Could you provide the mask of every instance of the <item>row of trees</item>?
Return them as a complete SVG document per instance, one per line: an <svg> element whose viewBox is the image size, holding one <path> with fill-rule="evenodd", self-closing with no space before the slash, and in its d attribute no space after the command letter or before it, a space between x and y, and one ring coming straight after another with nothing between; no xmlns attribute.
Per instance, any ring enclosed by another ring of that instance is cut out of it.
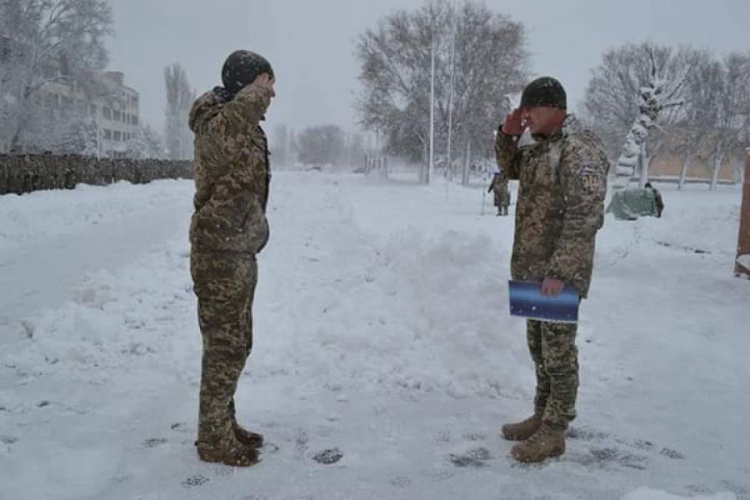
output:
<svg viewBox="0 0 750 500"><path fill-rule="evenodd" d="M468 166L478 159L492 157L492 134L508 107L506 96L520 91L527 80L529 63L523 26L504 15L491 12L485 5L467 1L459 5L447 0L436 0L414 11L399 11L382 19L377 27L366 31L357 41L356 55L361 65L360 78L363 90L358 106L362 124L384 139L385 152L427 165L432 135L436 153L451 175L462 165L463 180L468 181ZM427 181L427 169L422 169L422 179Z"/></svg>
<svg viewBox="0 0 750 500"><path fill-rule="evenodd" d="M348 166L361 164L366 154L366 148L364 138L360 133L348 133L336 125L323 125L307 127L298 133L296 133L285 125L279 125L274 129L270 140L274 157L274 163L281 166L289 166L299 163L306 165L317 165Z"/></svg>
<svg viewBox="0 0 750 500"><path fill-rule="evenodd" d="M446 166L450 175L463 165L462 181L467 181L468 166L479 161L493 161L492 133L518 93L528 81L528 57L523 26L504 15L490 12L484 5L467 0L460 4L446 0L435 0L414 11L400 11L381 19L377 27L367 31L358 38L356 54L361 65L362 94L357 104L362 126L383 138L385 152L421 163L424 181L432 135L438 164ZM682 160L681 186L695 163L708 164L715 187L722 167L734 163L739 164L744 146L750 145L750 52L718 58L706 50L689 47L671 48L650 43L630 44L606 51L590 80L580 114L603 137L611 159L617 160L618 173L629 178L639 174L642 185L647 182L654 159L665 154Z"/></svg>
<svg viewBox="0 0 750 500"><path fill-rule="evenodd" d="M528 81L529 66L524 27L502 14L493 13L481 3L435 0L414 11L400 11L386 17L357 39L356 49L363 91L357 104L362 124L384 145L384 152L426 165L431 148L450 176L459 171L467 182L470 164L493 159L492 132L511 105L508 96L518 93ZM654 159L663 154L683 159L683 180L696 162L710 165L715 185L722 166L738 159L743 146L750 143L750 52L719 58L705 50L688 47L674 48L645 43L609 49L593 74L580 112L604 139L612 159L618 159L618 171L629 176L638 172L645 183ZM45 99L45 89L58 84L76 89L89 102L118 99L99 77L107 64L106 38L112 33L112 14L107 0L0 0L0 142L13 149L28 144L39 150L96 154L101 128L86 105L76 104L54 109ZM192 158L192 135L187 127L188 112L196 96L181 65L173 64L163 70L167 102L163 137L143 123L126 145L128 156L182 159ZM283 126L274 131L272 141L278 163L334 164L357 163L364 154L363 139L334 125L307 128L297 135Z"/></svg>
<svg viewBox="0 0 750 500"><path fill-rule="evenodd" d="M611 158L618 158L618 173L625 176L640 175L641 185L647 182L654 158L665 154L682 159L681 187L692 165L699 161L708 165L712 173L712 188L716 185L721 168L728 164L740 164L745 146L750 144L750 52L718 58L706 50L689 47L674 48L647 43L628 45L606 51L589 84L583 106L585 117L605 141Z"/></svg>

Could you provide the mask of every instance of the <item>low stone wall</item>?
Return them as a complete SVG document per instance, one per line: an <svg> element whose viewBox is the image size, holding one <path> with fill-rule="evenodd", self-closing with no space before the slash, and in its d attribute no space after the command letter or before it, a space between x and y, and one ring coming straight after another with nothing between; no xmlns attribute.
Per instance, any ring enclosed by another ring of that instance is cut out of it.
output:
<svg viewBox="0 0 750 500"><path fill-rule="evenodd" d="M136 184L145 184L158 179L190 179L193 174L193 162L187 161L144 160L118 159L113 160L92 158L73 155L0 155L0 195L13 193L21 194L39 190L60 189L73 189L78 182L93 185L106 185L123 180Z"/></svg>

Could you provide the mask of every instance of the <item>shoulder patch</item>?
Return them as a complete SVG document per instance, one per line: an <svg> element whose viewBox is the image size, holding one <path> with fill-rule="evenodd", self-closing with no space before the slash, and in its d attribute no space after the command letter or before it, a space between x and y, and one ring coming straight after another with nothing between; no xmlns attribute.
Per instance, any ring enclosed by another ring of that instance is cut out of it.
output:
<svg viewBox="0 0 750 500"><path fill-rule="evenodd" d="M584 191L588 194L596 194L600 192L602 188L602 181L601 174L597 172L589 172L583 173L582 171L581 176L581 184Z"/></svg>
<svg viewBox="0 0 750 500"><path fill-rule="evenodd" d="M599 162L591 161L587 161L585 162L581 162L579 165L578 171L580 175L601 175L601 166Z"/></svg>

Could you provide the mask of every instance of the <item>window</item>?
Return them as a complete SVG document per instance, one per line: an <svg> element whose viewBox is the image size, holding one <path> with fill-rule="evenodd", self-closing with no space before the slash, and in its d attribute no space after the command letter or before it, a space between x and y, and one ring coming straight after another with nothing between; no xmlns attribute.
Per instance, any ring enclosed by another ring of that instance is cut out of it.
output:
<svg viewBox="0 0 750 500"><path fill-rule="evenodd" d="M122 140L122 135L120 131L114 131L113 136L113 140L118 142Z"/></svg>
<svg viewBox="0 0 750 500"><path fill-rule="evenodd" d="M105 106L104 108L103 106L103 116L106 120L107 119L111 120L112 117L111 108Z"/></svg>
<svg viewBox="0 0 750 500"><path fill-rule="evenodd" d="M113 113L113 120L119 122L121 121L121 112L117 110L116 109Z"/></svg>
<svg viewBox="0 0 750 500"><path fill-rule="evenodd" d="M137 126L138 124L138 117L137 115L133 115L132 118L132 125Z"/></svg>
<svg viewBox="0 0 750 500"><path fill-rule="evenodd" d="M111 130L107 129L104 129L104 139L107 140L111 140L112 138L112 134Z"/></svg>

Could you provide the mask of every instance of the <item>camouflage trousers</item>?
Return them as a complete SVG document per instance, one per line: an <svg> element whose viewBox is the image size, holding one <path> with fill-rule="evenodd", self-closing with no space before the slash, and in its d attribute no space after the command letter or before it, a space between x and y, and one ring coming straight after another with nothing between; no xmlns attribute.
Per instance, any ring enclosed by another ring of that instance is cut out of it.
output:
<svg viewBox="0 0 750 500"><path fill-rule="evenodd" d="M254 255L229 255L214 253L195 253L191 253L191 272L198 301L198 315L203 344L198 431L198 445L216 446L232 438L232 427L235 423L234 408L234 397L239 379L252 348L252 307L257 279L257 263Z"/></svg>
<svg viewBox="0 0 750 500"><path fill-rule="evenodd" d="M510 204L510 192L506 190L507 191L497 191L493 191L494 199L494 207L502 207L507 208Z"/></svg>
<svg viewBox="0 0 750 500"><path fill-rule="evenodd" d="M543 420L555 424L567 426L576 416L575 406L579 381L578 351L575 343L577 324L557 323L527 320L527 339L531 355L535 365L537 382L535 400L535 409L543 414Z"/></svg>

